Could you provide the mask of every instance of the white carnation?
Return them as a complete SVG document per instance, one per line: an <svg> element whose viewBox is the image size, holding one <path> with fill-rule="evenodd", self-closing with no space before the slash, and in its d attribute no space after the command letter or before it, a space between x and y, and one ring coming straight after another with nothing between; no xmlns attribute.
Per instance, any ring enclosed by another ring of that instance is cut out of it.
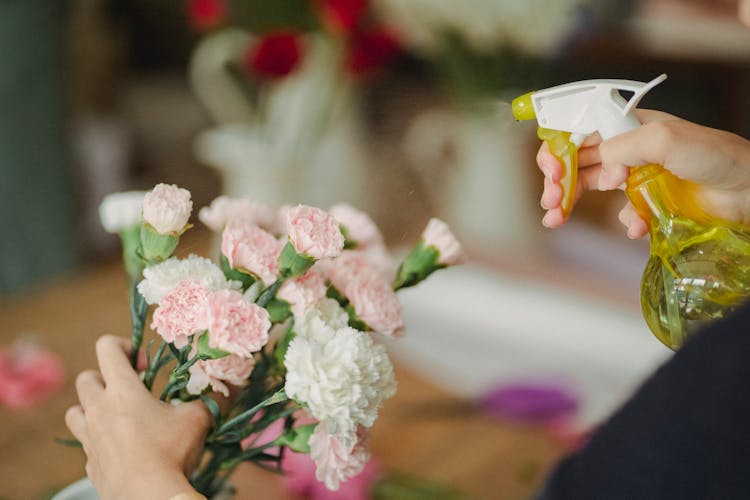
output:
<svg viewBox="0 0 750 500"><path fill-rule="evenodd" d="M316 419L328 421L332 433L344 433L355 432L357 425L372 426L382 402L396 393L396 383L392 365L384 347L375 343L370 335L349 327L333 328L321 320L321 316L313 313L308 315L297 328L298 334L289 345L285 360L287 371L286 392L289 396L306 405Z"/></svg>
<svg viewBox="0 0 750 500"><path fill-rule="evenodd" d="M126 192L119 192L108 195L103 199L99 206L99 214L101 223L103 227L107 232L115 234L127 229L140 225L142 218L142 205L146 192L144 191L130 191Z"/></svg>
<svg viewBox="0 0 750 500"><path fill-rule="evenodd" d="M314 339L319 342L325 342L332 336L332 332L344 328L348 326L349 317L346 311L334 299L323 299L307 312L303 319L295 324L295 331L298 336L302 336Z"/></svg>
<svg viewBox="0 0 750 500"><path fill-rule="evenodd" d="M192 279L212 292L223 289L241 289L241 283L227 280L220 268L209 259L192 254L184 259L178 259L173 257L161 263L146 268L143 272L144 278L138 285L138 289L148 304L156 304L180 282L186 279Z"/></svg>

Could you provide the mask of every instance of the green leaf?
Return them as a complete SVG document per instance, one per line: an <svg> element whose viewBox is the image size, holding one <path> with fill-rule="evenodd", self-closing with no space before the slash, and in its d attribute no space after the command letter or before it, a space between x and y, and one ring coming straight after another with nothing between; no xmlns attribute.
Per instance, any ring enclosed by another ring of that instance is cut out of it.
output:
<svg viewBox="0 0 750 500"><path fill-rule="evenodd" d="M293 451L300 453L310 453L310 447L308 442L311 435L314 431L318 424L314 424L309 424L290 429L281 436L279 444L285 445Z"/></svg>
<svg viewBox="0 0 750 500"><path fill-rule="evenodd" d="M331 284L327 289L326 293L326 297L336 300L343 307L348 303L348 299L344 296Z"/></svg>
<svg viewBox="0 0 750 500"><path fill-rule="evenodd" d="M81 442L76 439L64 438L54 437L54 441L59 444L64 446L78 448L82 448L82 446Z"/></svg>
<svg viewBox="0 0 750 500"><path fill-rule="evenodd" d="M421 239L410 253L404 260L399 267L396 279L393 285L394 290L398 290L404 288L413 286L422 281L433 272L438 269L445 267L438 264L438 251L432 247L425 247Z"/></svg>
<svg viewBox="0 0 750 500"><path fill-rule="evenodd" d="M291 324L285 333L283 338L279 342L276 347L274 351L274 356L279 367L285 367L285 359L286 353L291 342L296 335L293 328L293 324Z"/></svg>
<svg viewBox="0 0 750 500"><path fill-rule="evenodd" d="M282 279L288 279L304 275L315 262L315 259L306 255L297 253L292 243L291 242L287 242L283 249L279 258L279 271Z"/></svg>
<svg viewBox="0 0 750 500"><path fill-rule="evenodd" d="M151 263L156 263L161 262L171 257L179 242L179 236L171 234L161 234L148 224L144 223L141 227L140 236L141 244L140 249L144 258Z"/></svg>
<svg viewBox="0 0 750 500"><path fill-rule="evenodd" d="M241 282L243 291L245 291L258 280L250 274L234 268L232 268L226 256L221 255L220 262L221 269L228 280L237 281Z"/></svg>
<svg viewBox="0 0 750 500"><path fill-rule="evenodd" d="M213 417L214 421L213 427L215 428L219 426L222 418L219 406L218 405L215 400L208 396L201 393L200 397L203 402L209 410Z"/></svg>
<svg viewBox="0 0 750 500"><path fill-rule="evenodd" d="M359 319L354 308L351 304L347 304L344 309L347 313L349 317L348 325L352 328L361 331L369 331L373 330L363 321Z"/></svg>
<svg viewBox="0 0 750 500"><path fill-rule="evenodd" d="M352 240L345 226L343 225L339 225L340 230L345 239L344 248L346 250L356 249L359 245L358 241Z"/></svg>
<svg viewBox="0 0 750 500"><path fill-rule="evenodd" d="M142 272L146 264L145 260L141 257L140 244L140 238L141 226L139 224L121 231L119 234L122 246L122 252L124 264L129 277L134 281L139 282L142 277Z"/></svg>
<svg viewBox="0 0 750 500"><path fill-rule="evenodd" d="M280 299L273 298L267 303L265 307L269 314L271 323L278 323L283 321L292 316L292 314L289 303Z"/></svg>
<svg viewBox="0 0 750 500"><path fill-rule="evenodd" d="M230 353L226 351L216 348L210 347L209 342L209 332L205 331L204 333L200 335L198 342L198 354L201 355L207 356L208 359L218 359L229 355Z"/></svg>

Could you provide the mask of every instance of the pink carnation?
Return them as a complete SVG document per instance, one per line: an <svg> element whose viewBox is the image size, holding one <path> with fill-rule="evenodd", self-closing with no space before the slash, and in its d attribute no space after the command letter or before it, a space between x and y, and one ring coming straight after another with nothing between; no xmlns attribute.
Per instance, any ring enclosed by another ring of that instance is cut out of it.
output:
<svg viewBox="0 0 750 500"><path fill-rule="evenodd" d="M253 352L260 350L267 342L271 325L268 312L264 309L244 299L242 294L234 290L220 290L210 295L208 299L208 329L210 333L209 342L210 347L219 349L250 358Z"/></svg>
<svg viewBox="0 0 750 500"><path fill-rule="evenodd" d="M63 362L59 355L43 349L39 346L29 341L22 340L14 342L9 348L0 348L0 406L5 406L9 408L27 408L39 403L59 390L64 381Z"/></svg>
<svg viewBox="0 0 750 500"><path fill-rule="evenodd" d="M345 250L338 258L327 261L321 261L332 285L338 290L343 293L346 288L354 281L363 277L378 276L380 273L379 269L370 261L364 252L360 251Z"/></svg>
<svg viewBox="0 0 750 500"><path fill-rule="evenodd" d="M161 183L154 187L155 188L144 196L142 207L143 220L155 229L160 234L180 233L186 226L192 210L192 204L190 192L175 185L169 185Z"/></svg>
<svg viewBox="0 0 750 500"><path fill-rule="evenodd" d="M344 238L337 221L334 217L324 211L314 207L299 205L288 210L287 217L287 231L290 239L297 253L306 255L315 259L332 258L339 256L343 250L344 244Z"/></svg>
<svg viewBox="0 0 750 500"><path fill-rule="evenodd" d="M364 248L383 243L383 237L375 223L368 214L355 208L348 204L342 203L331 207L330 213L345 229L350 240L357 243L357 248Z"/></svg>
<svg viewBox="0 0 750 500"><path fill-rule="evenodd" d="M287 228L287 220L289 211L292 207L291 205L285 204L278 209L272 226L269 230L276 235L286 234Z"/></svg>
<svg viewBox="0 0 750 500"><path fill-rule="evenodd" d="M356 316L374 331L385 335L396 336L401 334L404 329L401 305L389 282L376 275L362 276L353 280L344 288L343 293L349 300L356 313Z"/></svg>
<svg viewBox="0 0 750 500"><path fill-rule="evenodd" d="M452 233L446 223L436 218L431 218L422 234L422 238L425 247L434 247L438 252L438 263L444 265L454 265L460 263L463 259L463 251L461 245Z"/></svg>
<svg viewBox="0 0 750 500"><path fill-rule="evenodd" d="M245 384L255 365L254 359L231 354L222 358L211 360L200 360L189 368L190 376L187 389L190 394L198 395L210 384L214 391L219 392L225 396L229 397L229 390L224 381L237 387Z"/></svg>
<svg viewBox="0 0 750 500"><path fill-rule="evenodd" d="M199 219L208 227L212 230L217 232L222 231L230 221L244 222L264 228L270 228L273 224L275 215L271 207L264 203L242 198L231 198L223 195L218 197L211 202L210 206L202 208L199 213Z"/></svg>
<svg viewBox="0 0 750 500"><path fill-rule="evenodd" d="M371 493L373 486L380 477L380 469L373 459L368 461L360 473L340 483L338 490L332 491L316 479L316 467L309 454L297 453L288 450L284 455L282 463L284 474L282 478L285 489L296 498L304 498L310 500L368 500L372 498Z"/></svg>
<svg viewBox="0 0 750 500"><path fill-rule="evenodd" d="M173 343L176 347L180 348L187 345L189 336L206 329L206 310L209 291L203 286L192 280L182 280L173 289L160 300L154 313L151 327L167 342Z"/></svg>
<svg viewBox="0 0 750 500"><path fill-rule="evenodd" d="M309 308L324 298L327 290L325 277L321 271L314 266L303 276L285 281L278 290L277 297L289 303L292 311L295 316L303 316Z"/></svg>
<svg viewBox="0 0 750 500"><path fill-rule="evenodd" d="M309 439L310 451L310 456L316 464L316 476L318 480L324 482L327 488L331 490L337 490L341 482L353 477L360 473L370 458L370 454L367 446L368 430L363 426L359 426L355 436L347 437L329 434L329 430L326 422L320 422Z"/></svg>
<svg viewBox="0 0 750 500"><path fill-rule="evenodd" d="M259 278L267 286L275 281L279 271L278 259L282 249L282 245L273 235L258 227L248 223L236 221L230 221L224 230L222 237L221 251L227 258L232 267L246 271Z"/></svg>

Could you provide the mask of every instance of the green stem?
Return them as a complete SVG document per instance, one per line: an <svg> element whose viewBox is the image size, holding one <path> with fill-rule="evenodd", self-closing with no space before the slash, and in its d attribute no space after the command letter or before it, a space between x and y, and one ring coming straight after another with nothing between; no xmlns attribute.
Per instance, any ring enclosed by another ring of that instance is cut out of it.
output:
<svg viewBox="0 0 750 500"><path fill-rule="evenodd" d="M153 383L157 373L173 356L171 352L168 352L166 356L163 356L168 342L162 340L160 345L155 354L153 359L144 376L144 385L150 390L152 389Z"/></svg>
<svg viewBox="0 0 750 500"><path fill-rule="evenodd" d="M143 297L137 289L138 279L131 279L130 288L130 309L132 328L132 338L131 367L136 368L139 353L143 339L145 321L148 309L148 305Z"/></svg>
<svg viewBox="0 0 750 500"><path fill-rule="evenodd" d="M240 454L224 462L220 466L220 470L231 470L242 462L247 461L261 454L265 450L269 448L281 446L283 444L281 440L277 439L273 441L255 448L247 449Z"/></svg>
<svg viewBox="0 0 750 500"><path fill-rule="evenodd" d="M288 398L284 390L281 389L265 400L259 403L253 407L241 413L223 424L212 434L211 438L214 439L218 436L230 430L239 425L241 425L248 421L260 410L267 407L287 400Z"/></svg>
<svg viewBox="0 0 750 500"><path fill-rule="evenodd" d="M188 371L188 369L198 361L202 359L206 359L206 355L198 354L185 363L176 367L175 368L170 375L170 380L159 398L163 401L166 401L169 396L174 392L181 390L186 386L187 382L184 378Z"/></svg>
<svg viewBox="0 0 750 500"><path fill-rule="evenodd" d="M256 301L256 304L261 307L265 307L274 297L277 292L283 281L281 278L272 284L261 292Z"/></svg>

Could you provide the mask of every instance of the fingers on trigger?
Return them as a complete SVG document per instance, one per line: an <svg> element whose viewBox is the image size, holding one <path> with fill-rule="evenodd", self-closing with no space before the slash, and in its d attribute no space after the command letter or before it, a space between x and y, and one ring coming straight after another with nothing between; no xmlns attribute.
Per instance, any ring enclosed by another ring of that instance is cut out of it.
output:
<svg viewBox="0 0 750 500"><path fill-rule="evenodd" d="M560 207L548 210L542 220L543 225L548 228L556 228L562 226L565 221Z"/></svg>
<svg viewBox="0 0 750 500"><path fill-rule="evenodd" d="M548 178L545 178L543 191L540 203L542 207L547 210L558 207L562 201L563 193L562 187L558 184L553 182Z"/></svg>
<svg viewBox="0 0 750 500"><path fill-rule="evenodd" d="M616 189L622 186L629 176L629 169L621 164L617 166L611 166L608 168L602 168L598 180L598 189L603 191Z"/></svg>
<svg viewBox="0 0 750 500"><path fill-rule="evenodd" d="M648 233L648 228L646 223L637 213L632 204L627 203L619 213L618 218L622 224L628 228L627 234L630 239L638 239L644 236Z"/></svg>

